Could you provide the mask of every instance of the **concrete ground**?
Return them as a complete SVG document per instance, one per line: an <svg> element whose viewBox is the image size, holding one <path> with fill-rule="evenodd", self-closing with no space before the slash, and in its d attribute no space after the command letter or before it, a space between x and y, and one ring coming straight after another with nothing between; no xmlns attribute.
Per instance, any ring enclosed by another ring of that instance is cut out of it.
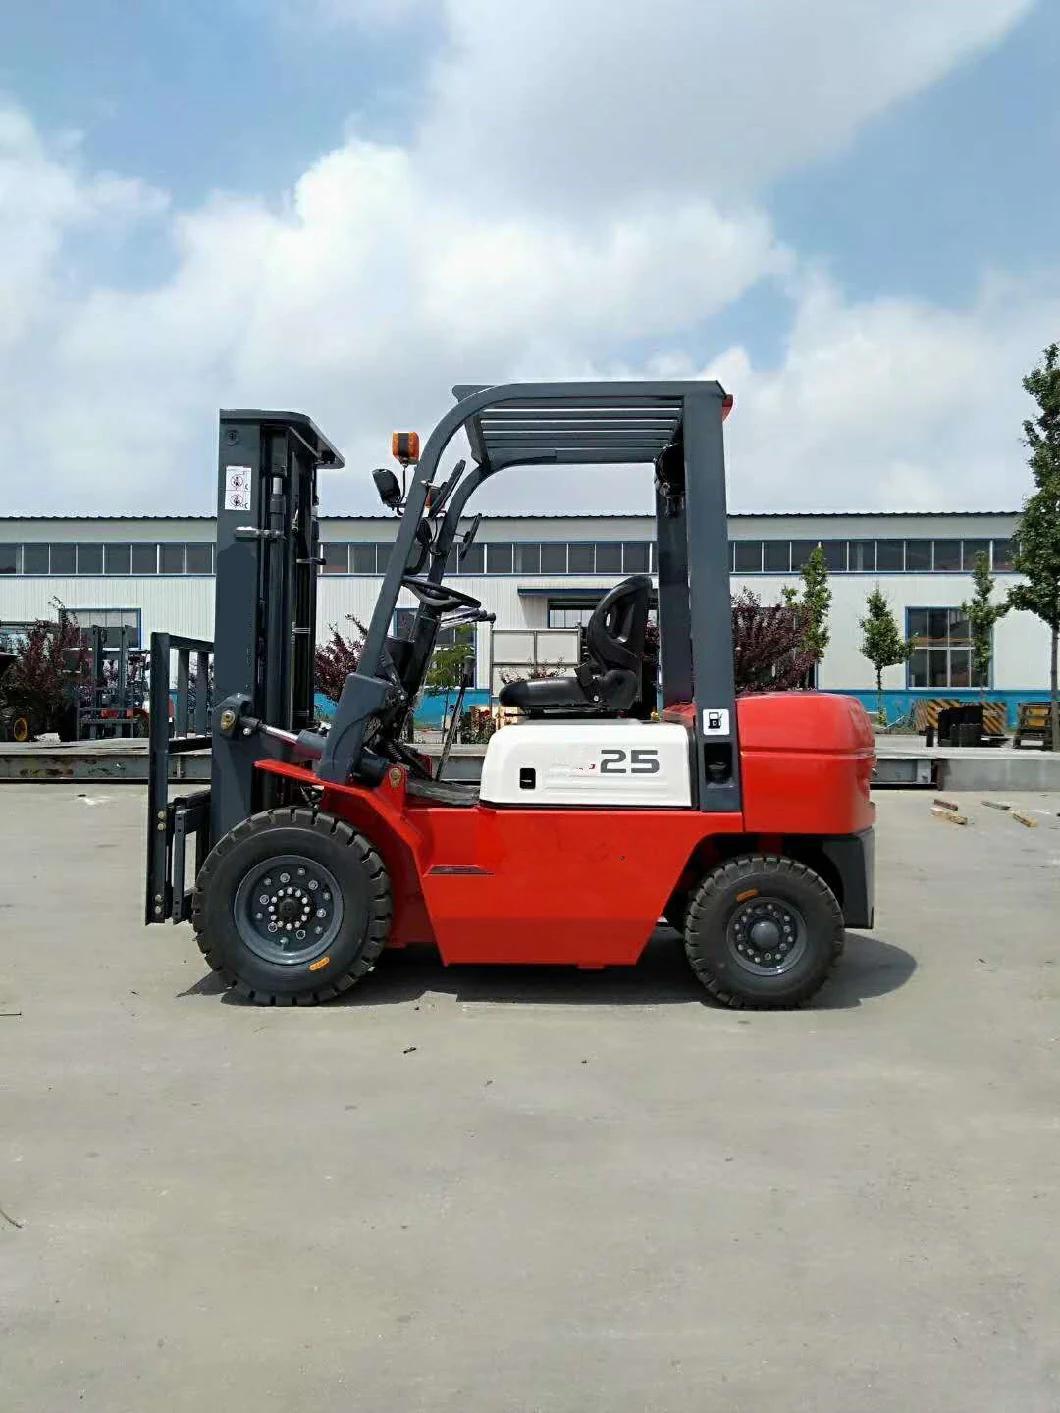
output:
<svg viewBox="0 0 1060 1413"><path fill-rule="evenodd" d="M963 829L932 817L930 794L880 794L878 932L850 937L847 957L815 1009L793 1014L733 1014L707 1006L667 932L633 973L443 971L430 955L393 955L348 1003L315 1010L262 1010L226 1002L205 970L188 929L141 928L142 791L10 786L0 790L0 1404L5 1413L290 1410L471 1410L882 1413L1050 1413L1060 1406L1060 930L1060 797L1019 797L1039 823L1033 830L964 796L973 822Z"/></svg>

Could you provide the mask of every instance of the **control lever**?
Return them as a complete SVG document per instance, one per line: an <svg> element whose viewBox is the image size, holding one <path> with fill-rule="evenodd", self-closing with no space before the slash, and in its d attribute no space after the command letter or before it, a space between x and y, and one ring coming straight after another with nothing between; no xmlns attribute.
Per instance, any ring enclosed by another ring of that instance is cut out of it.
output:
<svg viewBox="0 0 1060 1413"><path fill-rule="evenodd" d="M449 477L438 489L437 493L428 492L427 513L433 517L442 509L448 500L466 466L466 460L460 459L455 465Z"/></svg>
<svg viewBox="0 0 1060 1413"><path fill-rule="evenodd" d="M472 685L470 666L472 660L468 657L465 661L461 677L457 699L452 713L439 760L438 770L435 778L441 780L445 770L461 717L463 700L467 687Z"/></svg>

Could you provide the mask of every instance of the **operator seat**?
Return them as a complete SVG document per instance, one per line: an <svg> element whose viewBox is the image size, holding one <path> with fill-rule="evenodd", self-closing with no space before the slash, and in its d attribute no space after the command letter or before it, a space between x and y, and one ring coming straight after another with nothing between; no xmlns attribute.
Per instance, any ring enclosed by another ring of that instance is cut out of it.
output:
<svg viewBox="0 0 1060 1413"><path fill-rule="evenodd" d="M652 588L650 577L642 575L629 577L614 586L598 604L584 630L588 659L577 666L574 675L506 683L499 694L500 705L519 709L530 715L613 714L629 710L640 697L645 639Z"/></svg>

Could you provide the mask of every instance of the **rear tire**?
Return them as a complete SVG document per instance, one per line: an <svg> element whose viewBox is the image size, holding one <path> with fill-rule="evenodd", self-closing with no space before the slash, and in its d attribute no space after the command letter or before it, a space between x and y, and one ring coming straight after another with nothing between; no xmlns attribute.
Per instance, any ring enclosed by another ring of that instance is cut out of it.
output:
<svg viewBox="0 0 1060 1413"><path fill-rule="evenodd" d="M797 1007L817 993L841 954L844 940L843 915L834 894L822 878L811 869L791 859L772 855L748 855L733 860L712 871L693 893L685 921L685 945L690 964L710 995L731 1008L779 1009Z"/></svg>
<svg viewBox="0 0 1060 1413"><path fill-rule="evenodd" d="M257 814L241 822L215 845L198 875L192 903L192 922L203 957L231 988L256 1005L313 1004L339 996L372 969L388 938L392 916L391 883L380 856L363 836L334 816L305 808L285 808Z"/></svg>

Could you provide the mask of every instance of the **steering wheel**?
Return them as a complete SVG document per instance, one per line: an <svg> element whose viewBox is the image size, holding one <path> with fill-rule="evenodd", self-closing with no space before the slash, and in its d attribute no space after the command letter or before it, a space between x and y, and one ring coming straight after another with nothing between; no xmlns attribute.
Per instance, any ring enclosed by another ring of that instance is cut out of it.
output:
<svg viewBox="0 0 1060 1413"><path fill-rule="evenodd" d="M481 601L445 585L440 585L423 576L413 575L405 575L401 581L402 586L408 588L422 604L439 613L452 612L459 608L475 610L482 608Z"/></svg>

